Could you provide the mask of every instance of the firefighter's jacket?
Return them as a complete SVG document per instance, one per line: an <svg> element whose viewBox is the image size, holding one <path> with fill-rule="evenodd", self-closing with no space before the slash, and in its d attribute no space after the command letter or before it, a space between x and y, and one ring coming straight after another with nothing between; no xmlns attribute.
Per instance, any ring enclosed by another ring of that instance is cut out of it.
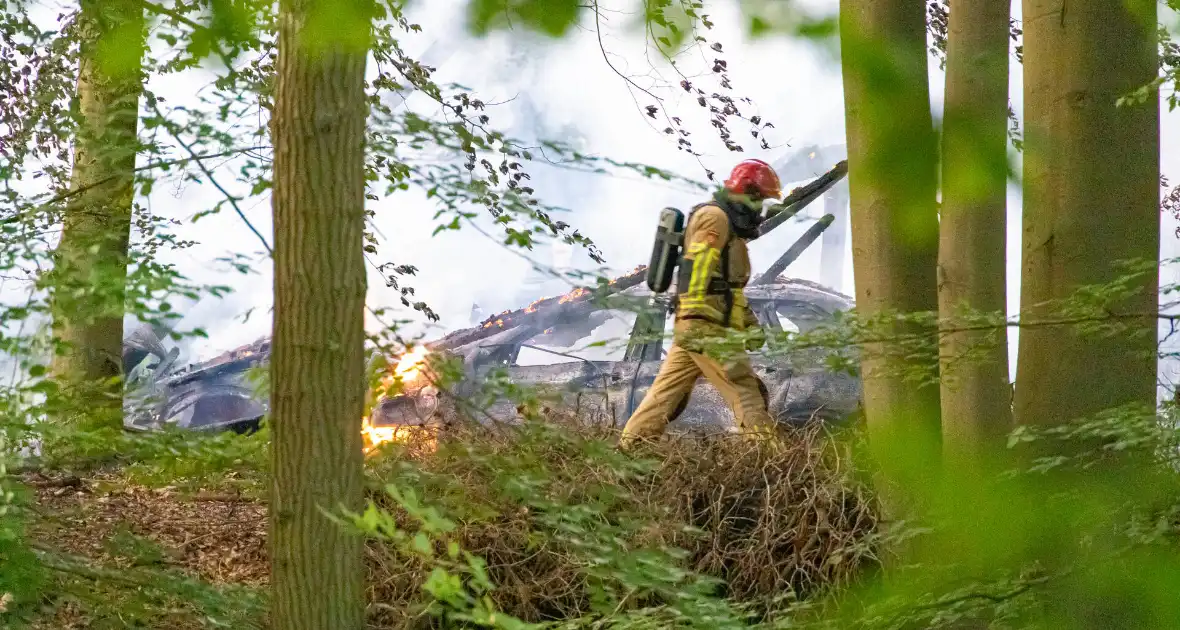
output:
<svg viewBox="0 0 1180 630"><path fill-rule="evenodd" d="M676 314L676 320L703 320L713 324L742 330L759 324L749 305L743 291L751 276L751 268L746 240L737 237L732 230L726 212L713 201L697 207L690 215L684 234L684 257L680 264Z"/></svg>

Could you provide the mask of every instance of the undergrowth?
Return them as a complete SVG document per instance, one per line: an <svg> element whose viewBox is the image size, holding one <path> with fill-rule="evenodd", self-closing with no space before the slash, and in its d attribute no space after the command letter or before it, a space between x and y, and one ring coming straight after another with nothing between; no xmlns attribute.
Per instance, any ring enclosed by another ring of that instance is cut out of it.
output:
<svg viewBox="0 0 1180 630"><path fill-rule="evenodd" d="M443 435L422 434L409 443L387 445L367 458L371 507L350 522L370 536L367 553L370 627L399 628L464 622L512 628L511 622L620 627L745 627L754 620L770 620L782 604L849 582L864 566L876 563L873 501L849 464L842 445L814 430L790 435L785 448L773 450L732 438L670 440L639 456L617 452L609 430L555 419L499 427L453 426ZM93 552L64 551L47 533L55 517L59 538L71 518L95 519L92 515L33 514L36 536L31 566L51 576L34 600L55 620L71 614L99 627L119 616L141 627L254 627L265 615L264 591L233 584L209 584L176 566L171 552L119 523ZM121 503L122 510L169 509L163 501L265 501L267 450L265 430L251 435L179 433L69 436L48 432L38 457L25 461L25 481L47 497L76 493L89 503L115 501L128 492L159 498L160 503ZM247 526L263 537L264 517Z"/></svg>
<svg viewBox="0 0 1180 630"><path fill-rule="evenodd" d="M1067 428L1016 432L1012 444L1106 437L1098 450L1075 449L1073 458L1029 459L1026 472L981 479L930 476L930 510L921 522L899 523L882 520L860 458L858 433L832 436L819 429L785 432L777 448L732 437L667 439L629 455L615 449L613 431L548 413L510 425L449 424L382 447L367 458L368 507L336 519L366 537L369 628L499 627L510 628L942 628L966 623L995 628L1085 627L1086 608L1117 596L1099 618L1115 619L1112 627L1170 627L1167 588L1180 582L1177 541L1180 484L1174 468L1176 435L1172 415L1119 409ZM45 442L41 457L22 463L23 477L6 477L6 510L1 513L5 623L33 619L34 628L106 627L265 628L266 606L266 430L253 435L128 435L114 441L69 442L94 464L61 470L65 433ZM240 534L256 541L249 583L210 578L185 541L212 536L218 543L201 554L225 553L225 541ZM207 528L198 533L158 531L177 508ZM893 546L907 538L918 541L904 564L897 564ZM240 530L215 531L214 520L230 518ZM89 548L70 538L98 539Z"/></svg>
<svg viewBox="0 0 1180 630"><path fill-rule="evenodd" d="M383 627L398 627L427 612L445 621L462 601L531 622L580 620L581 624L616 626L650 616L659 607L659 626L743 627L752 620L768 618L785 596L803 598L846 583L867 566L876 564L874 505L869 493L841 452L841 446L815 430L793 433L776 450L733 437L668 440L638 458L614 450L608 431L570 423L528 422L516 426L451 428L428 451L394 444L371 465L372 503L352 523L387 544L370 545L370 599L381 604ZM438 580L441 568L463 596L439 597L422 586Z"/></svg>

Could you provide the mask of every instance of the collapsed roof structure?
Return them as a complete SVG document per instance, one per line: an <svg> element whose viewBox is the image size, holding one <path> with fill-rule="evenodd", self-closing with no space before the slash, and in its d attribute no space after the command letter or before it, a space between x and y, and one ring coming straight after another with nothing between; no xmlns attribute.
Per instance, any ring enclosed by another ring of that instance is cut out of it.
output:
<svg viewBox="0 0 1180 630"><path fill-rule="evenodd" d="M668 295L653 295L644 282L646 267L639 267L627 275L488 317L474 327L457 330L424 345L423 350L397 368L408 385L405 393L379 401L368 423L376 428L428 424L457 409L442 399L460 400L476 391L494 369L502 372L515 384L534 387L550 396L553 403L621 427L651 384L666 352L664 334L669 326ZM125 356L137 364L130 374L125 417L129 429L150 430L170 425L197 430L252 430L268 410L267 395L250 379L251 369L268 363L271 342L265 338L199 364L174 369L176 350L166 351L151 329L141 329L127 339ZM827 351L813 350L774 358L756 355L751 360L765 387L772 416L787 424L838 419L857 409L861 384L855 377L828 369ZM836 217L828 214L816 222L768 268L752 279L744 291L761 324L771 330L808 330L853 307L852 299L822 284L783 277L782 272L825 232ZM685 405L674 430L732 430L732 414L715 389L702 379ZM845 161L789 195L775 214L759 227L762 235L777 228L836 185L847 174ZM465 378L453 391L441 392L421 374L420 364L426 353L445 354L462 360ZM578 349L578 343L611 326L623 332L617 354L599 349L604 339ZM508 400L496 400L482 415L514 417L515 405ZM548 362L524 360L527 353L557 358ZM145 356L155 356L159 360L149 366Z"/></svg>

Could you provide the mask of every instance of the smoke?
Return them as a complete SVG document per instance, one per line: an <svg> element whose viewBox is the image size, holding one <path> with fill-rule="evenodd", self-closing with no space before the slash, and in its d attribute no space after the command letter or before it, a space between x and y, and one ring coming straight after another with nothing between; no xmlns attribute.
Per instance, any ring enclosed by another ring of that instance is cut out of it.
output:
<svg viewBox="0 0 1180 630"><path fill-rule="evenodd" d="M676 71L647 50L638 34L613 23L604 23L601 35L593 29L576 30L564 41L552 42L515 31L476 40L454 32L456 52L435 76L440 83L455 82L470 86L488 101L508 101L489 110L493 124L524 140L556 139L575 145L584 153L649 164L703 180L706 169L723 174L740 157L776 158L793 150L794 137L811 142L842 141L841 81L825 54L802 42L782 41L751 43L742 36L743 23L734 6L717 10L715 39L723 42L736 98L749 97L743 113L772 121L771 150L735 154L725 150L709 123L708 115L679 86ZM444 325L465 325L473 301L489 313L516 307L534 298L569 290L570 283L531 269L533 265L478 234L447 234L426 240L418 237L429 230L429 210L409 213L416 200L400 194L390 215L378 211L383 231L392 237L386 247L399 259L424 269L419 295L442 313ZM569 171L535 164L531 184L545 201L571 209L566 221L594 240L605 254L608 274L626 272L647 259L656 214L667 205L686 209L703 200L701 193L683 185ZM692 130L694 144L706 154L699 160L677 149L676 140L663 132L663 126L643 115L645 106L658 103ZM807 226L789 226L752 248L755 265L769 265ZM438 16L432 22L461 22L460 3L439 2L423 12ZM707 87L711 79L704 59L680 61L681 71ZM790 270L803 278L818 279L817 254L810 252ZM555 247L543 243L528 255L540 266L553 265ZM580 251L570 259L573 267L590 271L596 266ZM408 106L430 109L426 99L411 96ZM781 59L792 59L785 73Z"/></svg>
<svg viewBox="0 0 1180 630"><path fill-rule="evenodd" d="M706 169L722 174L739 158L751 156L773 159L795 150L793 144L842 142L841 83L830 55L806 43L784 40L749 42L743 34L744 24L735 6L717 7L713 38L724 43L735 98L748 98L742 113L772 121L771 150L732 154L717 139L707 113L679 88L678 70L706 87L711 83L708 58L680 59L676 70L646 48L641 35L613 14L597 29L576 29L564 40L554 41L516 30L476 39L463 32L465 0L420 4L412 18L423 26L422 33L404 38L401 46L439 68L433 77L441 85L456 83L472 88L489 105L490 125L529 144L556 139L586 154L651 165L704 181ZM626 176L576 172L543 161L529 166L532 186L546 202L569 210L554 219L565 221L596 242L607 262L601 270L584 251L542 239L531 252L506 248L489 216L475 220L479 231L468 228L433 236L435 207L422 191L407 190L373 204L373 225L382 241L372 261L415 265L419 274L398 280L442 317L436 325L400 305L400 296L375 269L370 271L370 306L400 308L399 315L412 320L403 332L430 337L469 324L473 303L489 314L516 307L536 298L569 291L574 281L559 274L570 271L623 274L647 259L655 215L666 205L686 209L702 200L701 193L685 185ZM261 245L240 218L227 210L192 223L191 218L224 198L208 181L159 184L145 203L157 214L186 222L179 235L197 242L191 248L164 256L194 282L230 286L231 294L184 306L181 330L203 329L209 337L182 342L185 356L198 361L271 333L272 266L264 256L255 256L245 273L218 259L261 252ZM174 104L200 108L199 92L216 74L211 70L197 69L153 80L149 88ZM642 109L657 103L671 115L683 118L703 156L699 160L682 151ZM751 249L756 267L768 265L806 226L788 226ZM253 197L243 212L266 239L272 240L269 196ZM439 106L423 94L409 94L403 107L425 116L439 116ZM789 270L800 278L819 279L817 253L809 252ZM237 195L247 191L231 188L230 164L221 183ZM382 325L370 317L370 329Z"/></svg>
<svg viewBox="0 0 1180 630"><path fill-rule="evenodd" d="M412 18L424 28L401 42L404 49L438 66L435 81L470 86L487 104L492 126L528 142L550 139L568 142L587 154L649 164L704 181L706 169L723 175L739 158L758 157L772 162L805 146L844 143L842 83L833 48L780 35L752 41L737 1L711 7L712 39L723 43L723 54L704 49L678 58L674 69L647 47L631 20L637 3L627 0L600 3L605 17L600 29L576 29L559 42L515 30L474 39L463 32L465 0L437 0L416 5ZM474 303L487 315L571 289L571 282L536 271L535 266L567 266L589 272L597 267L583 252L563 253L560 245L542 242L531 253L507 249L489 217L475 221L484 233L469 229L433 235L435 206L421 191L409 190L374 203L374 225L383 238L374 261L416 265L420 272L404 281L442 317L435 325L406 308L399 313L413 321L406 332L431 337L469 324ZM189 219L223 197L207 182L174 182L156 187L146 202L156 213L186 221L180 235L198 244L168 257L191 281L227 285L234 290L229 296L185 306L182 329L205 328L210 338L194 340L183 349L190 358L203 359L271 333L272 267L266 257L256 257L244 274L217 259L262 250L256 236L229 210L193 223ZM529 166L534 189L548 202L570 209L562 219L595 241L606 258L606 273L624 273L647 259L657 212L666 205L687 209L702 200L701 193L683 185L630 177L580 173L542 163ZM707 113L679 85L679 72L699 84L712 86L711 58L725 58L736 98L749 98L741 106L746 117L756 115L775 124L767 133L770 150L757 149L753 139L738 138L748 151L731 153L717 139ZM215 75L211 70L197 69L153 80L150 88L174 104L199 107L198 93ZM1019 305L1020 195L1016 185L1009 198L1009 311L1014 314ZM754 269L768 266L809 224L796 222L751 245ZM650 104L684 120L696 148L705 154L699 159L677 150L676 140L643 111ZM1164 171L1180 179L1180 156L1170 138L1180 137L1180 117L1172 113L1163 115ZM372 307L400 307L399 294L371 269L369 300ZM244 213L268 241L272 238L269 196L253 198ZM815 246L788 269L789 276L821 280L819 248ZM423 95L411 94L404 106L431 117L439 115L439 106ZM813 15L835 15L837 0L809 0L795 5ZM942 72L932 63L932 101L937 119L941 111ZM1021 67L1013 65L1011 93L1018 114L1022 108ZM851 250L846 253L844 291L852 293ZM1164 255L1175 256L1175 244L1165 237Z"/></svg>

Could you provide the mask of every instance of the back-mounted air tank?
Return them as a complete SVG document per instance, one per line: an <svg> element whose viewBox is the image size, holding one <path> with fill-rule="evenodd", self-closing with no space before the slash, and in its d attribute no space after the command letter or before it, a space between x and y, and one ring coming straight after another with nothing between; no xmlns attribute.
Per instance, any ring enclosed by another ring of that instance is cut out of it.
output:
<svg viewBox="0 0 1180 630"><path fill-rule="evenodd" d="M659 214L651 258L646 274L646 285L655 293L664 293L669 289L680 257L685 223L685 214L676 208L666 207Z"/></svg>

